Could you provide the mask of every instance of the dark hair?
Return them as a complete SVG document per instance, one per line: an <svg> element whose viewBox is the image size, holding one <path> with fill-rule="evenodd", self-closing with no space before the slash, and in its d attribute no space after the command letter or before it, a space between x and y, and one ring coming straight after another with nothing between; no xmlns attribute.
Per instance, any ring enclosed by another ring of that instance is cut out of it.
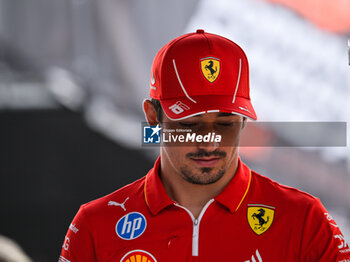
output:
<svg viewBox="0 0 350 262"><path fill-rule="evenodd" d="M157 118L160 123L162 122L163 116L163 111L160 101L156 99L151 98L151 102L153 105L156 111Z"/></svg>

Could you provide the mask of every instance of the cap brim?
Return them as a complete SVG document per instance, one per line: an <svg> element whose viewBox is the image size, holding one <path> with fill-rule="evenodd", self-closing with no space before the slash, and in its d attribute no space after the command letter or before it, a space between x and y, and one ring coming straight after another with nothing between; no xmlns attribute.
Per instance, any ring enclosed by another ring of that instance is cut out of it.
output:
<svg viewBox="0 0 350 262"><path fill-rule="evenodd" d="M188 118L197 115L214 112L225 112L240 115L248 118L252 120L258 120L254 109L251 103L250 99L240 97L236 97L234 101L232 96L226 95L203 95L201 96L195 96L191 97L191 100L185 97L168 99L160 100L163 110L169 119L174 120L180 120Z"/></svg>

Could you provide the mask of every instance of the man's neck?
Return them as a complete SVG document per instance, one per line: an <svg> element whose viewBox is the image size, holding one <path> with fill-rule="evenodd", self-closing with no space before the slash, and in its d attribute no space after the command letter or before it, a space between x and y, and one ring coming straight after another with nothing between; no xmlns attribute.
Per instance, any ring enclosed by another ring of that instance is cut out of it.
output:
<svg viewBox="0 0 350 262"><path fill-rule="evenodd" d="M223 176L219 180L214 183L205 185L200 185L191 183L182 178L180 174L176 174L175 172L169 172L169 169L167 170L162 169L162 164L159 171L161 179L167 193L171 198L182 206L188 209L192 214L197 219L201 211L208 201L213 198L220 194L230 181L233 177L237 169L238 163L238 156L232 161L232 163Z"/></svg>

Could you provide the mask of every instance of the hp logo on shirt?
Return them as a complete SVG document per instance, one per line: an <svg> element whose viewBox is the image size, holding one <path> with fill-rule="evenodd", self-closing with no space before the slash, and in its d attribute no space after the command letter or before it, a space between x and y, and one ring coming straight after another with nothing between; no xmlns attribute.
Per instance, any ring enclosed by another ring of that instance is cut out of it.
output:
<svg viewBox="0 0 350 262"><path fill-rule="evenodd" d="M116 232L119 237L125 240L131 240L135 239L143 234L146 228L146 220L144 216L140 213L136 212L132 212L122 217L117 223L116 228Z"/></svg>

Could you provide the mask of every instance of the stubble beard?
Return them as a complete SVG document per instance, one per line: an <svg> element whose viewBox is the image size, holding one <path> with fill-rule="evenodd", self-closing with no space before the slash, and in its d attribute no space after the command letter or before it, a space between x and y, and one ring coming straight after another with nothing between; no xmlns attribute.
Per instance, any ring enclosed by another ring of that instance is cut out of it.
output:
<svg viewBox="0 0 350 262"><path fill-rule="evenodd" d="M221 168L214 174L210 173L212 172L214 168L208 167L200 168L200 174L194 174L194 172L190 170L186 167L182 167L180 170L183 179L190 183L198 185L207 185L212 184L216 182L222 178L226 171L226 169L222 168Z"/></svg>

